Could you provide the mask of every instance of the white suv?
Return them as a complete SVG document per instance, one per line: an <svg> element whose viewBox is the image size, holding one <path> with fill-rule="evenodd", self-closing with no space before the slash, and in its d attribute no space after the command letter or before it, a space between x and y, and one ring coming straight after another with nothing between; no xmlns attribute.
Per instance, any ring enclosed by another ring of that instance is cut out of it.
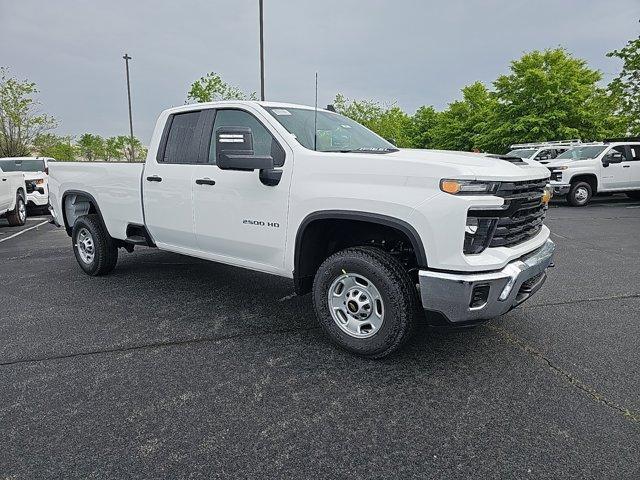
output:
<svg viewBox="0 0 640 480"><path fill-rule="evenodd" d="M567 202L573 206L585 206L595 193L605 193L618 192L625 193L631 198L640 199L640 138L639 141L606 141L602 143L587 144L573 148L560 155L553 161L546 164L551 172L551 184L556 196L566 196Z"/></svg>

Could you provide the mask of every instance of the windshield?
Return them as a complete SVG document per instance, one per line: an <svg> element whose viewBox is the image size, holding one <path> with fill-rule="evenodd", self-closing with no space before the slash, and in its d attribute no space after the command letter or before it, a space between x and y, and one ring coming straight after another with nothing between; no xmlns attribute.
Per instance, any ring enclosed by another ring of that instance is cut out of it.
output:
<svg viewBox="0 0 640 480"><path fill-rule="evenodd" d="M4 172L41 172L45 170L44 160L24 160L4 159L0 159L0 166Z"/></svg>
<svg viewBox="0 0 640 480"><path fill-rule="evenodd" d="M507 156L510 156L522 158L529 158L537 151L534 149L517 149L511 151L507 153Z"/></svg>
<svg viewBox="0 0 640 480"><path fill-rule="evenodd" d="M582 147L576 147L568 150L556 157L556 160L563 159L581 160L592 159L598 157L604 150L607 146L584 146Z"/></svg>
<svg viewBox="0 0 640 480"><path fill-rule="evenodd" d="M315 150L325 152L343 152L386 153L399 150L393 145L358 123L341 115L324 111L317 110L317 137L314 139L315 111L311 109L266 107L266 109L287 131L294 135L299 143L310 150L314 150L314 140L316 144Z"/></svg>

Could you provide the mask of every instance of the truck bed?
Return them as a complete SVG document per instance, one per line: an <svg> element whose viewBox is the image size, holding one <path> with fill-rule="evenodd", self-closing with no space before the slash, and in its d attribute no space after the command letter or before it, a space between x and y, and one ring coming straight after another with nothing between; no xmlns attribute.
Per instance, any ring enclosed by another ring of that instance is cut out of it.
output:
<svg viewBox="0 0 640 480"><path fill-rule="evenodd" d="M144 163L94 162L52 162L49 166L49 174L50 202L52 206L58 206L60 212L64 211L61 198L66 195L81 192L91 195L99 206L105 224L110 235L115 238L126 239L126 229L128 224L144 224L141 194L141 178L144 167Z"/></svg>

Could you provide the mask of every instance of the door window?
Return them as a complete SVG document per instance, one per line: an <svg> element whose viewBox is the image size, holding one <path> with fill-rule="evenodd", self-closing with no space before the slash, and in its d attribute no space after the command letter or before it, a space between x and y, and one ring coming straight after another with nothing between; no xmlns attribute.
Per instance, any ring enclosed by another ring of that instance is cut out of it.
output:
<svg viewBox="0 0 640 480"><path fill-rule="evenodd" d="M627 155L627 151L626 146L622 145L620 145L612 148L607 155L614 156L621 156L623 162L628 161L630 160Z"/></svg>
<svg viewBox="0 0 640 480"><path fill-rule="evenodd" d="M169 120L167 127L169 130L166 139L166 144L161 162L175 164L184 164L197 163L198 155L198 149L200 137L197 133L197 128L200 115L199 111L176 114L172 115Z"/></svg>
<svg viewBox="0 0 640 480"><path fill-rule="evenodd" d="M281 146L263 124L259 120L249 113L245 111L236 109L225 109L216 111L209 151L209 163L216 164L216 150L215 133L219 127L247 127L251 128L253 136L253 145L255 156L271 156L274 160L274 166L279 167L284 166L285 153Z"/></svg>

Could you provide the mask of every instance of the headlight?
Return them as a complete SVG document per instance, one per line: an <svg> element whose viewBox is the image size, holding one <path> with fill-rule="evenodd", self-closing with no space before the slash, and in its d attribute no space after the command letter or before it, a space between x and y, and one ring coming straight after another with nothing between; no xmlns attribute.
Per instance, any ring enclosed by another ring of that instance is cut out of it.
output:
<svg viewBox="0 0 640 480"><path fill-rule="evenodd" d="M442 179L440 182L440 187L441 191L454 195L461 194L467 194L471 195L478 194L492 194L496 192L500 186L500 182L490 182L466 180Z"/></svg>
<svg viewBox="0 0 640 480"><path fill-rule="evenodd" d="M561 166L557 167L554 167L554 170L566 170L570 167L566 166Z"/></svg>

